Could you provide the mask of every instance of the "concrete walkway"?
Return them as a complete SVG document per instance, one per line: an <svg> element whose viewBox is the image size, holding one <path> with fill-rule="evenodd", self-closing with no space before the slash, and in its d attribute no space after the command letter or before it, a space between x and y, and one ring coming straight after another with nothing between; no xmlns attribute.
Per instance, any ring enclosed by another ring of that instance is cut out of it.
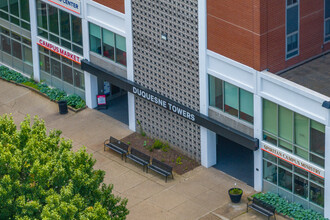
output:
<svg viewBox="0 0 330 220"><path fill-rule="evenodd" d="M267 219L254 211L246 213L246 206L247 196L254 193L253 189L244 183L213 168L207 169L201 166L181 176L176 175L165 184L164 178L152 172L148 173L143 172L141 167L129 161L125 162L121 160L120 156L110 151L103 151L103 141L111 135L119 139L131 134L128 126L96 110L86 109L78 113L69 112L66 116L58 114L58 105L28 89L0 80L0 114L12 113L16 124L18 124L23 120L26 114L38 115L45 120L48 129L58 129L63 131L62 136L73 140L73 150L77 150L84 145L97 161L95 167L106 171L105 182L114 184L114 193L119 196L128 198L128 206L130 213L126 219L133 220L160 220L165 219L172 220L190 220L194 219L207 220L230 219L240 220L247 219ZM233 187L235 183L244 190L242 202L237 205L231 204L227 192L229 188ZM281 219L278 215L277 219Z"/></svg>

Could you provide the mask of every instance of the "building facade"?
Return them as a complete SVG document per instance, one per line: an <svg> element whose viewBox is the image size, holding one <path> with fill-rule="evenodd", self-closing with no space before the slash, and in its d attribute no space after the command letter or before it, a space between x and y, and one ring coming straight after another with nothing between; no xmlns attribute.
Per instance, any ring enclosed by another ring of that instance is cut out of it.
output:
<svg viewBox="0 0 330 220"><path fill-rule="evenodd" d="M109 101L122 96L128 107L128 124L130 129L136 131L141 125L148 135L166 141L207 168L213 166L247 183L259 191L270 191L324 214L325 218L330 216L330 113L329 108L330 92L328 88L330 77L329 69L330 33L330 0L281 0L235 1L219 0L186 0L182 1L164 0L155 1L143 0L72 0L68 1L54 0L5 0L0 2L0 62L39 81L45 81L48 85L82 96L90 108L97 107L97 94L106 94Z"/></svg>

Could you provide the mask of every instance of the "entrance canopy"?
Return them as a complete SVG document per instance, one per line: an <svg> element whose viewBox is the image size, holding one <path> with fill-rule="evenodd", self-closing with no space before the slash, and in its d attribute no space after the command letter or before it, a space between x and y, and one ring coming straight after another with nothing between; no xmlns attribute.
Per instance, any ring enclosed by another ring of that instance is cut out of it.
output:
<svg viewBox="0 0 330 220"><path fill-rule="evenodd" d="M248 135L221 123L209 117L198 112L188 108L179 103L173 101L166 97L161 95L138 84L115 74L86 60L82 60L81 65L82 70L86 71L98 77L100 77L125 90L134 94L135 95L176 114L190 121L208 129L253 151L257 150L259 146L258 139L251 137Z"/></svg>

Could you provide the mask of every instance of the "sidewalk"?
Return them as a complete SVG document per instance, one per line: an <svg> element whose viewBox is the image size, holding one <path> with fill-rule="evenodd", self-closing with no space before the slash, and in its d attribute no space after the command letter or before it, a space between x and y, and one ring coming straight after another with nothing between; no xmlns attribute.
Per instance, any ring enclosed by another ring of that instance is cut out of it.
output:
<svg viewBox="0 0 330 220"><path fill-rule="evenodd" d="M129 161L123 162L120 156L108 150L103 151L103 141L111 136L120 139L132 133L126 125L96 110L86 109L78 113L69 112L66 116L58 114L58 105L35 93L25 88L0 80L0 114L12 113L15 121L18 125L23 120L26 114L30 114L31 118L36 115L45 120L48 129L58 129L63 131L62 136L73 140L73 150L77 150L84 145L97 161L95 167L106 171L104 183L114 183L114 194L128 198L128 207L130 211L127 220L160 220L165 219L172 220L190 220L195 219L206 220L233 219L237 220L250 219L266 219L265 217L252 211L246 214L246 197L254 193L253 188L240 181L213 168L207 169L201 166L181 176L174 174L174 180L170 179L166 184L164 178L153 172L147 173L143 172L141 167ZM229 188L233 187L234 183L244 191L242 202L237 205L231 203L227 192ZM281 219L280 215L275 218Z"/></svg>

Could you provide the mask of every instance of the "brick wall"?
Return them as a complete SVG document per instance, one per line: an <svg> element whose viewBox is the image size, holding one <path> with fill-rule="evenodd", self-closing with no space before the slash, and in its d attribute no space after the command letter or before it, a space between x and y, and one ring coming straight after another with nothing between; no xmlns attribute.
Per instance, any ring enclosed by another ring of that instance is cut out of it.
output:
<svg viewBox="0 0 330 220"><path fill-rule="evenodd" d="M125 5L124 0L94 0L94 1L99 3L105 6L120 12L123 13L125 13Z"/></svg>
<svg viewBox="0 0 330 220"><path fill-rule="evenodd" d="M270 69L269 71L275 73L330 49L330 43L327 43L322 50L324 31L324 0L300 0L300 10L299 55L286 61L285 58L285 4L286 0L247 0L243 1L235 0L208 0L207 4L208 22L208 49L258 70Z"/></svg>

